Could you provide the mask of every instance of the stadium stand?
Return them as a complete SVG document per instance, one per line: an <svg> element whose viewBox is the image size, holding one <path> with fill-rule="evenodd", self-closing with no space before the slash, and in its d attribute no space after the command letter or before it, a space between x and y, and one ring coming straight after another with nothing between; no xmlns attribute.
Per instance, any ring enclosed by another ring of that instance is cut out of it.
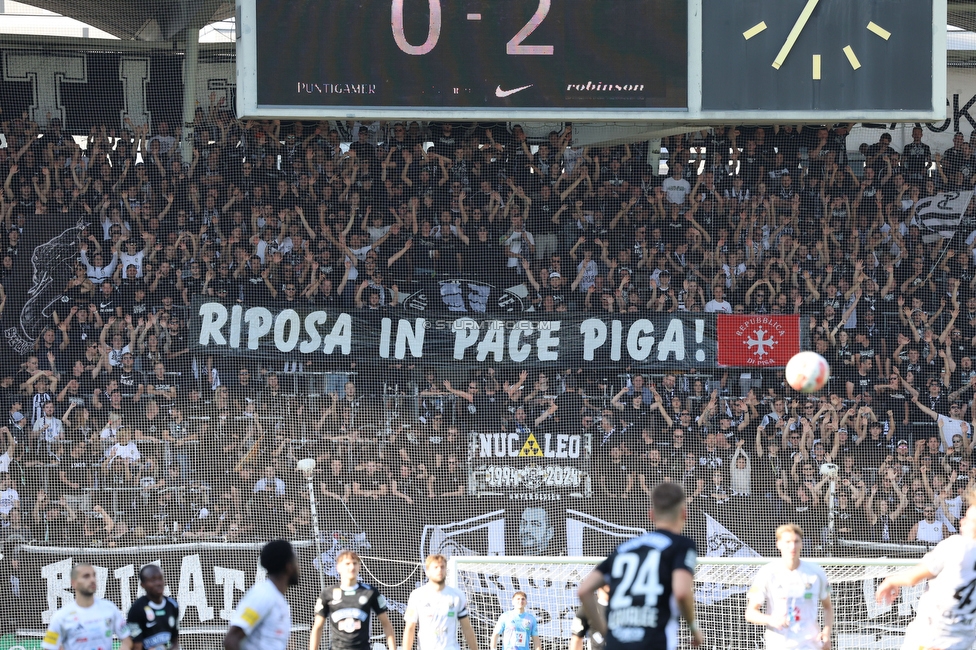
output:
<svg viewBox="0 0 976 650"><path fill-rule="evenodd" d="M912 219L920 202L940 193L972 189L976 153L961 133L950 150L935 155L920 138L895 152L887 135L859 151L847 151L849 126L720 128L666 139L666 173L649 166L647 143L602 147L574 147L571 128L530 139L518 125L446 123L292 123L240 121L220 102L199 109L191 163L181 162L178 130L160 125L98 126L84 137L3 114L0 305L6 341L0 352L0 399L9 419L0 432L0 530L7 576L22 547L125 548L151 545L259 542L281 536L311 541L314 522L299 458L315 458L314 492L332 546L382 547L382 537L402 535L410 549L387 543L386 555L417 561L428 551L595 556L612 548L614 537L590 539L590 531L646 526L646 495L660 480L683 482L700 546L731 540L769 554L775 525L794 520L808 530L809 553L835 556L855 547L837 543L931 544L954 529L972 469L976 323L973 209L965 209L957 237L941 238ZM380 336L380 321L435 315L539 320L713 318L716 313L795 321L798 335L832 363L830 388L817 396L799 395L784 385L782 368L571 360L525 370L516 363L453 364L449 348L412 362L365 354L290 355L264 345L230 354L199 344L200 305L215 303L228 309L346 313L357 337ZM515 462L526 456L561 459L539 477ZM822 466L840 466L834 508ZM497 534L479 534L476 522L499 513ZM563 522L587 521L586 534ZM503 448L514 433L519 449Z"/></svg>

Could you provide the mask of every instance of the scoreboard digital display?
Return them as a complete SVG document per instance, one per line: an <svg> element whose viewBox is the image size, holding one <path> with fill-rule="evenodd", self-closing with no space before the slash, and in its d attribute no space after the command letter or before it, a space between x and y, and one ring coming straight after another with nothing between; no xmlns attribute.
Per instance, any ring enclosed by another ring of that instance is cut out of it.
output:
<svg viewBox="0 0 976 650"><path fill-rule="evenodd" d="M253 0L257 105L268 106L371 108L497 109L510 116L514 109L594 109L687 110L687 5L683 0Z"/></svg>

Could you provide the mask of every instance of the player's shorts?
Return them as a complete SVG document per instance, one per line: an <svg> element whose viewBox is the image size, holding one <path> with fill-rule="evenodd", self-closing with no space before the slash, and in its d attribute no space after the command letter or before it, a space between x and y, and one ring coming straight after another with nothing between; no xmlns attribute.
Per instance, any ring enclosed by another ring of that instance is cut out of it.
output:
<svg viewBox="0 0 976 650"><path fill-rule="evenodd" d="M976 632L967 629L965 633L953 634L940 629L935 625L928 624L924 621L916 620L908 626L906 630L905 639L902 646L902 650L927 650L931 649L946 650L972 650L976 641Z"/></svg>

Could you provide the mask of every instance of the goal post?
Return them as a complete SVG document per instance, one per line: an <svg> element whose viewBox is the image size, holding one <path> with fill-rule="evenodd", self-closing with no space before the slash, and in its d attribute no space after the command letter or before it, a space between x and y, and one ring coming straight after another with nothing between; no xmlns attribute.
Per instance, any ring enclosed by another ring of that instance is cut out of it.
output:
<svg viewBox="0 0 976 650"><path fill-rule="evenodd" d="M536 614L544 646L560 648L569 637L578 602L576 591L579 583L603 557L454 556L448 559L447 583L467 594L472 622L479 638L488 638L499 615L511 608L511 598L516 591L525 591L529 609ZM865 558L808 558L824 568L831 584L835 618L833 647L837 649L862 650L900 648L904 628L914 615L914 610L924 585L904 590L898 600L889 606L875 603L876 587L885 577L917 562L913 559ZM696 595L698 618L708 640L707 647L734 650L761 647L762 628L745 623L746 592L760 567L773 558L733 558L699 557L696 572Z"/></svg>

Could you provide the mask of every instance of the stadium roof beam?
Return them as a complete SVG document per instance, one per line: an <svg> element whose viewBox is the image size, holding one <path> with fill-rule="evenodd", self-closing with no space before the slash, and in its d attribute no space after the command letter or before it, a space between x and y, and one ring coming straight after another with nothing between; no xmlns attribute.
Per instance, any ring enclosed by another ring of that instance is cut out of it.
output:
<svg viewBox="0 0 976 650"><path fill-rule="evenodd" d="M193 94L196 88L199 50L199 30L208 23L228 18L235 13L235 3L218 0L24 0L29 4L75 19L109 33L123 40L165 41L175 41L181 37L186 55L186 65L184 71L183 116L184 128L192 131L195 104ZM188 162L192 152L192 137L184 139L181 155Z"/></svg>
<svg viewBox="0 0 976 650"><path fill-rule="evenodd" d="M948 6L947 21L949 25L976 32L976 0L948 0Z"/></svg>
<svg viewBox="0 0 976 650"><path fill-rule="evenodd" d="M83 22L125 40L169 41L175 38L192 22L205 24L233 17L235 13L235 2L226 0L18 0L24 3L45 9ZM951 25L976 33L976 0L949 0L947 22ZM195 18L203 14L202 21Z"/></svg>
<svg viewBox="0 0 976 650"><path fill-rule="evenodd" d="M235 3L223 0L20 0L21 2L72 18L109 33L123 40L172 41L181 35L188 26L192 25L197 29L208 23L226 19L235 15Z"/></svg>

